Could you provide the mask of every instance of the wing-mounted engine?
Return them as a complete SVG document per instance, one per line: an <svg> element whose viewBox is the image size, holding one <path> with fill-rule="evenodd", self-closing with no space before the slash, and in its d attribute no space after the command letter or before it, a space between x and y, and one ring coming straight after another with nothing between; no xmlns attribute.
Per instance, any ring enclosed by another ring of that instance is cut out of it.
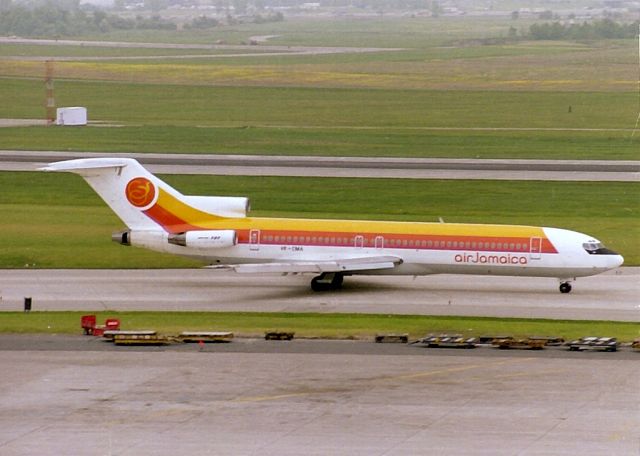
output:
<svg viewBox="0 0 640 456"><path fill-rule="evenodd" d="M250 207L250 202L248 198L244 197L231 197L209 196L183 196L185 203L201 211L224 217L241 218L246 217Z"/></svg>
<svg viewBox="0 0 640 456"><path fill-rule="evenodd" d="M216 249L232 247L237 244L237 235L235 230L205 230L201 231L189 231L182 233L174 234L170 234L167 241L171 244L198 249Z"/></svg>

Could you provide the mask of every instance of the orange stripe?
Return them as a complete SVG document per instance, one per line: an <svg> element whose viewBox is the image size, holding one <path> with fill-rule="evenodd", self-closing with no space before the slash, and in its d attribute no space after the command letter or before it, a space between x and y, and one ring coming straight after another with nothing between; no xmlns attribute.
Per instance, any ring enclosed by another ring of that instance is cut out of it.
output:
<svg viewBox="0 0 640 456"><path fill-rule="evenodd" d="M202 228L197 226L192 225L186 222L157 204L156 204L149 209L144 211L145 214L165 229L167 232L172 234L195 230L202 230Z"/></svg>

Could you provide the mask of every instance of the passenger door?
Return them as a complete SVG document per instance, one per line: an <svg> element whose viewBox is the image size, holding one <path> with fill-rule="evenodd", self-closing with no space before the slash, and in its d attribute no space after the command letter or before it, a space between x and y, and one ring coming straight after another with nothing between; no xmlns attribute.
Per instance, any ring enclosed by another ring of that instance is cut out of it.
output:
<svg viewBox="0 0 640 456"><path fill-rule="evenodd" d="M258 229L251 229L250 232L249 238L250 250L254 251L258 251L260 247L260 230Z"/></svg>
<svg viewBox="0 0 640 456"><path fill-rule="evenodd" d="M530 259L534 260L538 260L541 259L542 247L542 239L538 237L534 237L530 239Z"/></svg>

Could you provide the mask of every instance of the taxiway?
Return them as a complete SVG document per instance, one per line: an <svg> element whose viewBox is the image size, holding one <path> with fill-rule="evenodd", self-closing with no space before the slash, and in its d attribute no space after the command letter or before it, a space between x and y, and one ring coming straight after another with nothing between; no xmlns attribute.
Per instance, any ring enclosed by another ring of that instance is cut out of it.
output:
<svg viewBox="0 0 640 456"><path fill-rule="evenodd" d="M309 287L310 276L242 275L231 272L202 269L151 270L0 270L0 310L22 310L24 297L32 297L34 310L79 310L83 311L128 310L310 312L338 312L511 317L640 321L640 268L626 267L596 276L577 279L570 294L559 294L557 279L540 278L443 275L415 277L346 277L343 289L336 292L312 292Z"/></svg>
<svg viewBox="0 0 640 456"><path fill-rule="evenodd" d="M510 180L589 181L607 181L636 182L640 180L640 161L568 160L446 159L423 158L284 156L176 154L68 152L46 151L22 151L0 150L0 170L11 171L33 171L55 161L79 158L90 158L106 156L136 158L153 173L168 174L193 174L271 176L334 177L425 179L487 179Z"/></svg>

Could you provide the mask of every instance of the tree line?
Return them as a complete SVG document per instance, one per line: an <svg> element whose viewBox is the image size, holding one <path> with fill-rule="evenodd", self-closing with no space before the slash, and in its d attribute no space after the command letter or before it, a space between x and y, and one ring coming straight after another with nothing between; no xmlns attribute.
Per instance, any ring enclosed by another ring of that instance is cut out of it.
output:
<svg viewBox="0 0 640 456"><path fill-rule="evenodd" d="M117 30L142 30L146 29L167 30L175 30L179 27L175 22L163 19L158 15L153 15L149 17L138 15L134 18L125 18L116 14L112 14L90 5L80 5L78 0L58 0L54 3L49 1L29 5L25 4L16 4L9 0L0 0L0 35L33 36L46 36L50 37L83 35L101 33ZM220 24L218 20L204 16L200 16L182 25L188 29L204 29L216 27ZM280 13L265 15L255 15L251 20L258 23L267 22L282 21L284 16Z"/></svg>
<svg viewBox="0 0 640 456"><path fill-rule="evenodd" d="M0 34L5 35L32 36L71 36L85 34L102 33L114 30L152 29L176 30L176 24L162 19L158 16L146 17L138 16L132 19L124 18L94 7L86 6L81 6L76 2L54 3L48 2L30 6L0 0Z"/></svg>
<svg viewBox="0 0 640 456"><path fill-rule="evenodd" d="M559 22L536 24L532 24L529 29L529 38L535 40L581 40L604 39L627 39L637 37L640 24L640 21L625 24L616 22L611 19L608 18L592 22L585 22L578 24L564 24Z"/></svg>
<svg viewBox="0 0 640 456"><path fill-rule="evenodd" d="M80 5L80 0L32 0L28 3L17 4L12 0L0 0L0 35L35 36L70 36L103 33L115 30L151 29L176 30L178 25L157 15L147 17L139 15L134 18L127 18L111 13L90 5ZM532 24L529 28L529 34L520 38L538 40L579 40L602 39L627 39L637 37L640 21L624 24L608 18L591 22L576 23L548 22ZM219 25L219 21L202 15L182 25L186 28L197 29L213 28ZM436 11L439 7L439 2L432 0L394 0L409 5L425 6ZM282 21L283 17L281 13L264 16L258 15L248 19L256 23ZM509 37L516 38L517 32L512 26ZM227 23L237 23L238 19L228 16ZM348 0L327 0L331 2L338 3ZM145 0L145 4L152 4L154 0ZM236 0L240 5L248 0Z"/></svg>

